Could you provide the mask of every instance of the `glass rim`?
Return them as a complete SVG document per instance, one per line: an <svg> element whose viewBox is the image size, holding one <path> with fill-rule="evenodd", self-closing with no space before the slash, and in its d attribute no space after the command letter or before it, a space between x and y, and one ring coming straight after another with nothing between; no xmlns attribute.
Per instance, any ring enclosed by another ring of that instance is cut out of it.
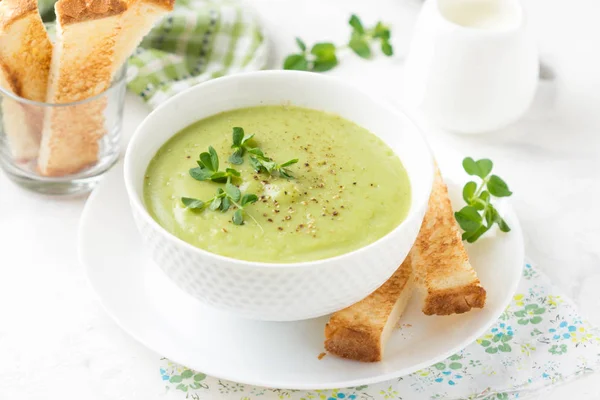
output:
<svg viewBox="0 0 600 400"><path fill-rule="evenodd" d="M64 103L50 103L32 100L19 96L0 85L0 94L3 98L5 96L19 103L38 107L51 108L55 108L70 107L91 102L109 94L113 91L125 80L126 76L127 64L125 63L117 72L109 87L105 90L91 97L76 101Z"/></svg>

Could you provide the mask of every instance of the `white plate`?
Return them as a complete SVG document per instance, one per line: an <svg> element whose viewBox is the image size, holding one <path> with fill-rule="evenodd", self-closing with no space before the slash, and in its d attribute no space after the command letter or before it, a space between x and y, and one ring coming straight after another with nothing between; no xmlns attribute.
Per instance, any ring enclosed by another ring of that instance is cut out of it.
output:
<svg viewBox="0 0 600 400"><path fill-rule="evenodd" d="M81 219L79 235L79 254L91 284L106 310L124 330L146 346L173 361L215 377L258 386L293 389L329 389L370 384L405 375L440 361L465 347L486 331L497 319L508 304L518 284L524 256L522 236L517 218L510 207L503 212L513 232L481 240L468 248L471 261L487 291L487 304L484 309L447 317L427 317L420 312L421 298L413 297L401 322L404 327L393 335L388 345L382 362L368 364L345 360L329 355L320 360L316 357L323 351L323 331L327 317L297 322L265 322L246 320L204 306L175 287L145 253L130 213L120 164L107 175L88 200ZM336 290L334 281L330 290Z"/></svg>

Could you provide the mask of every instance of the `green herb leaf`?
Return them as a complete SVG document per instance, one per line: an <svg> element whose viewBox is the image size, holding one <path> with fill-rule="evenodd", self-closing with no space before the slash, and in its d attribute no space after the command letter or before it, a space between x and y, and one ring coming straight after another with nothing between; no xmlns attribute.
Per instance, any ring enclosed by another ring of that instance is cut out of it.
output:
<svg viewBox="0 0 600 400"><path fill-rule="evenodd" d="M305 52L307 47L304 41L298 37L295 38L295 39L298 46L302 52Z"/></svg>
<svg viewBox="0 0 600 400"><path fill-rule="evenodd" d="M476 162L476 163L480 173L478 176L482 178L484 178L488 176L492 170L493 168L493 164L491 160L487 159L481 159L477 161Z"/></svg>
<svg viewBox="0 0 600 400"><path fill-rule="evenodd" d="M484 202L487 203L489 203L490 199L490 194L489 192L484 190L479 196L479 199Z"/></svg>
<svg viewBox="0 0 600 400"><path fill-rule="evenodd" d="M207 169L199 167L197 167L189 170L189 172L190 176L196 180L200 181L204 181L210 179L212 172Z"/></svg>
<svg viewBox="0 0 600 400"><path fill-rule="evenodd" d="M481 177L482 181L479 185L472 181L468 182L463 189L463 198L469 204L454 215L458 223L464 231L462 238L470 243L475 242L496 223L502 232L509 232L510 228L498 212L491 202L491 196L500 197L510 196L512 193L505 182L496 175L490 175L494 166L490 159L481 159L476 161L470 157L466 157L463 161L463 167L469 175Z"/></svg>
<svg viewBox="0 0 600 400"><path fill-rule="evenodd" d="M371 57L371 51L368 43L364 37L360 36L353 35L349 43L349 47L359 56L363 58L367 59Z"/></svg>
<svg viewBox="0 0 600 400"><path fill-rule="evenodd" d="M483 159L476 161L470 157L466 157L463 161L463 167L468 174L474 176L478 176L483 179L487 177L491 171L493 167L493 163L488 159Z"/></svg>
<svg viewBox="0 0 600 400"><path fill-rule="evenodd" d="M313 67L312 70L316 72L323 72L328 71L332 69L339 64L337 59L332 59L334 60L317 60L313 63Z"/></svg>
<svg viewBox="0 0 600 400"><path fill-rule="evenodd" d="M311 50L311 54L315 55L318 59L325 60L330 60L336 58L336 46L332 43L325 42L323 43L317 43L313 46Z"/></svg>
<svg viewBox="0 0 600 400"><path fill-rule="evenodd" d="M225 188L225 192L229 198L235 202L239 201L241 197L241 193L238 187L234 185L229 182L227 182Z"/></svg>
<svg viewBox="0 0 600 400"><path fill-rule="evenodd" d="M501 216L496 213L496 217L495 221L499 227L499 228L501 231L506 233L511 231L511 229L509 226Z"/></svg>
<svg viewBox="0 0 600 400"><path fill-rule="evenodd" d="M251 204L256 202L257 200L258 202L258 196L254 194L244 194L242 198L241 199L240 203L242 207L248 204Z"/></svg>
<svg viewBox="0 0 600 400"><path fill-rule="evenodd" d="M280 169L279 171L279 175L283 178L289 179L293 179L294 178L289 171L290 170L284 169Z"/></svg>
<svg viewBox="0 0 600 400"><path fill-rule="evenodd" d="M469 243L473 243L489 230L491 228L481 225L476 231L472 232L465 232L462 237L464 241L465 240Z"/></svg>
<svg viewBox="0 0 600 400"><path fill-rule="evenodd" d="M249 134L251 135L244 136L244 137L241 144L244 145L249 141L256 135L254 134Z"/></svg>
<svg viewBox="0 0 600 400"><path fill-rule="evenodd" d="M208 170L212 172L216 172L218 170L213 168L211 155L207 152L204 152L200 154L199 159L199 163L200 167Z"/></svg>
<svg viewBox="0 0 600 400"><path fill-rule="evenodd" d="M467 202L478 210L484 210L489 203L490 196L488 191L483 191L479 196L478 198L474 198L469 202Z"/></svg>
<svg viewBox="0 0 600 400"><path fill-rule="evenodd" d="M455 213L455 217L462 229L468 232L477 230L481 227L482 223L482 217L474 207L470 206L465 206L459 211Z"/></svg>
<svg viewBox="0 0 600 400"><path fill-rule="evenodd" d="M222 200L220 208L222 212L224 212L228 211L231 205L231 201L229 197L224 197Z"/></svg>
<svg viewBox="0 0 600 400"><path fill-rule="evenodd" d="M259 163L264 167L269 174L271 174L275 169L277 165L275 162L271 161L271 159L267 158L258 158Z"/></svg>
<svg viewBox="0 0 600 400"><path fill-rule="evenodd" d="M305 54L292 54L287 57L284 62L284 66L283 66L285 70L296 70L307 71L309 66Z"/></svg>
<svg viewBox="0 0 600 400"><path fill-rule="evenodd" d="M373 31L373 37L382 39L382 41L387 41L390 39L391 35L390 29L381 22L378 22L375 27Z"/></svg>
<svg viewBox="0 0 600 400"><path fill-rule="evenodd" d="M466 157L462 162L464 170L470 175L474 176L478 176L479 174L479 169L475 161L470 157Z"/></svg>
<svg viewBox="0 0 600 400"><path fill-rule="evenodd" d="M199 210L204 208L205 204L203 201L198 199L186 197L182 197L181 200L185 207L189 209Z"/></svg>
<svg viewBox="0 0 600 400"><path fill-rule="evenodd" d="M492 205L488 205L484 212L484 217L486 222L486 226L490 227L494 222L494 216L495 210L493 206Z"/></svg>
<svg viewBox="0 0 600 400"><path fill-rule="evenodd" d="M248 152L255 155L262 157L264 157L264 154L261 149L257 148L251 148L247 150L249 151Z"/></svg>
<svg viewBox="0 0 600 400"><path fill-rule="evenodd" d="M500 216L498 212L494 207L490 205L492 216L491 215L492 223L496 223L501 231L506 233L510 232L510 228L504 219Z"/></svg>
<svg viewBox="0 0 600 400"><path fill-rule="evenodd" d="M334 43L326 42L320 42L313 45L309 53L306 52L308 48L305 42L296 37L296 42L300 51L289 55L285 59L283 65L283 69L322 72L329 71L339 64L339 59L338 50L343 50L346 46L338 47ZM374 27L369 29L364 26L361 20L357 15L352 14L348 22L352 29L351 33L351 37L347 45L352 51L361 57L367 59L371 57L371 43L379 42L382 53L388 56L393 55L393 48L390 41L391 35L390 28L379 21Z"/></svg>
<svg viewBox="0 0 600 400"><path fill-rule="evenodd" d="M218 171L219 167L219 161L218 156L215 150L212 146L209 146L209 152L213 171Z"/></svg>
<svg viewBox="0 0 600 400"><path fill-rule="evenodd" d="M381 45L381 49L384 55L388 56L392 56L393 54L393 48L391 44L386 40L387 41L382 41Z"/></svg>
<svg viewBox="0 0 600 400"><path fill-rule="evenodd" d="M509 189L507 184L499 177L496 175L491 175L487 183L487 188L491 195L497 197L507 197L512 195L512 193Z"/></svg>
<svg viewBox="0 0 600 400"><path fill-rule="evenodd" d="M232 219L235 224L242 225L245 207L258 201L258 195L250 193L242 195L240 189L232 183L233 179L241 179L241 173L234 168L226 167L224 171L218 171L219 165L218 154L213 147L209 145L208 152L200 153L198 162L199 167L190 169L190 175L196 179L203 181L209 179L217 183L225 183L224 189L219 187L215 196L205 202L198 199L184 197L180 199L187 208L201 210L207 207L212 211L220 210L222 212L228 211L233 204L237 207ZM279 165L273 160L265 155L261 149L254 147L249 147L248 143L253 138L254 134L246 136L242 127L233 127L232 132L232 143L231 148L235 149L234 153L229 157L230 162L237 164L243 163L243 157L245 150L251 154L250 163L257 171L266 172L272 175L277 171L283 178L291 176L285 167L297 163L298 159L293 159ZM263 230L261 224L250 214L246 214Z"/></svg>
<svg viewBox="0 0 600 400"><path fill-rule="evenodd" d="M244 138L244 132L243 128L239 127L233 127L232 132L232 139L233 143L231 147L233 148L241 146L243 138Z"/></svg>
<svg viewBox="0 0 600 400"><path fill-rule="evenodd" d="M214 182L219 183L223 183L227 182L229 176L226 172L220 171L211 175L210 179Z"/></svg>
<svg viewBox="0 0 600 400"><path fill-rule="evenodd" d="M463 191L463 198L465 202L469 204L477 188L477 184L475 182L471 181L464 186Z"/></svg>
<svg viewBox="0 0 600 400"><path fill-rule="evenodd" d="M285 162L279 166L281 168L289 166L295 164L300 160L297 159L293 159L286 162Z"/></svg>
<svg viewBox="0 0 600 400"><path fill-rule="evenodd" d="M222 201L222 198L220 197L215 197L211 203L209 207L210 210L215 211L219 209L221 205Z"/></svg>
<svg viewBox="0 0 600 400"><path fill-rule="evenodd" d="M231 164L240 165L244 162L243 161L244 148L240 147L228 158L228 160Z"/></svg>
<svg viewBox="0 0 600 400"><path fill-rule="evenodd" d="M239 177L241 176L240 172L235 169L231 168L226 168L226 173L230 176L235 177Z"/></svg>
<svg viewBox="0 0 600 400"><path fill-rule="evenodd" d="M240 209L239 209L234 212L232 220L234 224L238 225L242 225L244 221L243 216L243 211Z"/></svg>
<svg viewBox="0 0 600 400"><path fill-rule="evenodd" d="M258 159L254 157L250 157L249 160L252 167L256 172L261 172L262 166L258 160Z"/></svg>
<svg viewBox="0 0 600 400"><path fill-rule="evenodd" d="M356 32L360 34L364 34L365 32L363 25L360 19L357 15L353 14L352 14L349 21L349 25L353 28L354 32Z"/></svg>
<svg viewBox="0 0 600 400"><path fill-rule="evenodd" d="M310 53L316 56L312 66L312 70L318 72L322 72L327 71L335 67L338 63L336 55L336 48L334 44L330 43L318 43L313 46Z"/></svg>

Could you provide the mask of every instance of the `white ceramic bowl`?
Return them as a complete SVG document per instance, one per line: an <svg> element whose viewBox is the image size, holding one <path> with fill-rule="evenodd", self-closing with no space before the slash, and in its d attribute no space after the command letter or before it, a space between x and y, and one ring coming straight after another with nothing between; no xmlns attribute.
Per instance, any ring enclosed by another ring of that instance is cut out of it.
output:
<svg viewBox="0 0 600 400"><path fill-rule="evenodd" d="M339 79L313 73L286 71L261 71L216 79L192 88L174 97L152 112L139 127L132 138L125 157L125 182L134 218L152 258L181 289L204 303L252 319L280 321L298 320L321 316L344 308L367 296L389 278L405 258L416 237L425 212L434 173L433 163L427 143L415 125L403 114L376 98ZM411 182L412 202L408 217L388 235L365 247L336 257L311 262L279 264L243 261L214 254L188 244L162 228L148 213L143 202L143 185L145 170L158 149L173 135L194 122L223 111L267 104L291 104L335 113L364 127L381 138L397 153L406 169Z"/></svg>

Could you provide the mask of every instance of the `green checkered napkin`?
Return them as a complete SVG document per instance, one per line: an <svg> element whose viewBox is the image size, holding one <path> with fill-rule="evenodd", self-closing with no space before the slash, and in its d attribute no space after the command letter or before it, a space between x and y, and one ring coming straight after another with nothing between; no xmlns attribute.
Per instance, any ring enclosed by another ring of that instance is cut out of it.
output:
<svg viewBox="0 0 600 400"><path fill-rule="evenodd" d="M128 88L139 95L153 108L173 95L201 82L220 76L265 68L267 61L267 42L255 14L239 1L176 0L175 10L161 21L146 37L128 62Z"/></svg>
<svg viewBox="0 0 600 400"><path fill-rule="evenodd" d="M230 0L177 0L174 11L156 25L129 59L127 76L128 88L140 96L153 108L173 95L199 83L221 76L242 72L258 70L265 68L268 56L268 43L253 10L240 1ZM54 19L53 6L55 0L39 0L40 12L46 22ZM47 24L49 31L53 31L53 23Z"/></svg>

